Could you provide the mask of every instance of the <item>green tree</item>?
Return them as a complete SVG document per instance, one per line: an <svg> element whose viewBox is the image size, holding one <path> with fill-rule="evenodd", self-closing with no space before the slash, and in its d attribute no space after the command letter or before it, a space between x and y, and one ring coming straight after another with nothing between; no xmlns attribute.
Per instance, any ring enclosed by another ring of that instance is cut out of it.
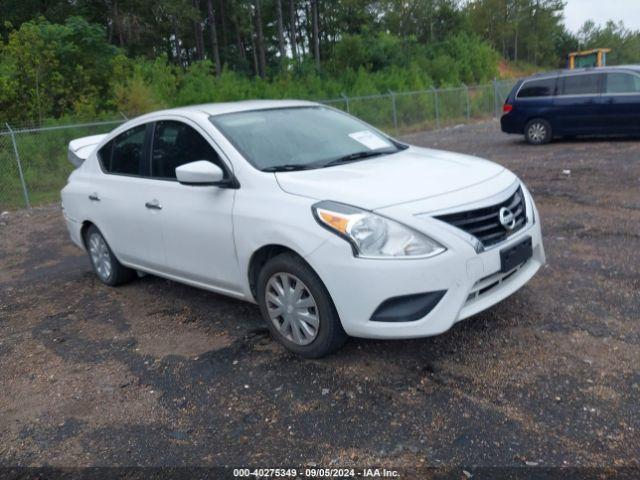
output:
<svg viewBox="0 0 640 480"><path fill-rule="evenodd" d="M565 30L562 21L562 12L564 8L563 0L474 0L469 3L466 9L471 27L477 34L488 41L505 58L516 61L522 60L538 65L556 65L557 57L555 38Z"/></svg>
<svg viewBox="0 0 640 480"><path fill-rule="evenodd" d="M0 56L4 77L0 106L6 120L17 121L41 122L45 117L61 115L74 110L76 103L91 101L100 108L106 107L108 103L110 78L117 49L108 43L103 28L88 23L80 17L71 17L63 24L54 24L42 18L24 23L19 29L11 32L7 43L0 46Z"/></svg>

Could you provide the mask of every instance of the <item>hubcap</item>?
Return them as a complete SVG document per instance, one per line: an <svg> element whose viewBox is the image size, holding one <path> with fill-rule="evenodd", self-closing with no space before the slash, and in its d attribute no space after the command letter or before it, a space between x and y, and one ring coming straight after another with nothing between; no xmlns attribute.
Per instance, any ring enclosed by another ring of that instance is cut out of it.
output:
<svg viewBox="0 0 640 480"><path fill-rule="evenodd" d="M286 273L276 273L268 280L265 295L267 310L271 321L279 332L290 341L299 345L307 345L315 339L318 333L319 323L319 317L316 303L307 286L296 276Z"/></svg>
<svg viewBox="0 0 640 480"><path fill-rule="evenodd" d="M529 131L529 138L534 142L538 143L544 140L546 136L546 126L540 123L535 123L530 126Z"/></svg>
<svg viewBox="0 0 640 480"><path fill-rule="evenodd" d="M94 232L90 237L89 242L89 250L93 265L100 279L104 281L108 280L112 271L112 266L111 259L107 245L102 236Z"/></svg>

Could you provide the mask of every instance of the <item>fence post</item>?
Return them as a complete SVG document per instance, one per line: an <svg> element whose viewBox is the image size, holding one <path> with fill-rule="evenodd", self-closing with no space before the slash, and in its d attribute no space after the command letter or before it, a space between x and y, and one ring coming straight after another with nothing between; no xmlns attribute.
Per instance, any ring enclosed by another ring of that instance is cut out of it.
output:
<svg viewBox="0 0 640 480"><path fill-rule="evenodd" d="M341 93L341 97L345 100L346 108L347 113L350 113L349 100L348 96L344 93Z"/></svg>
<svg viewBox="0 0 640 480"><path fill-rule="evenodd" d="M394 92L389 89L388 92L391 98L392 102L393 121L396 135L397 137L399 134L398 126L397 109L396 100Z"/></svg>
<svg viewBox="0 0 640 480"><path fill-rule="evenodd" d="M467 85L463 84L464 90L465 88L466 100L466 115L467 121L469 124L470 120L471 113L470 102L470 98L469 89Z"/></svg>
<svg viewBox="0 0 640 480"><path fill-rule="evenodd" d="M432 87L432 89L434 96L435 113L436 119L436 128L439 129L440 127L440 114L439 109L438 90L434 88L436 87Z"/></svg>
<svg viewBox="0 0 640 480"><path fill-rule="evenodd" d="M498 89L497 80L495 77L493 80L494 100L494 116L497 120L498 116L499 105L498 100Z"/></svg>
<svg viewBox="0 0 640 480"><path fill-rule="evenodd" d="M8 123L4 123L9 131L11 136L18 169L25 202L27 209L31 209L27 188L24 178L23 172L20 159L19 153L15 136L15 132L13 131Z"/></svg>

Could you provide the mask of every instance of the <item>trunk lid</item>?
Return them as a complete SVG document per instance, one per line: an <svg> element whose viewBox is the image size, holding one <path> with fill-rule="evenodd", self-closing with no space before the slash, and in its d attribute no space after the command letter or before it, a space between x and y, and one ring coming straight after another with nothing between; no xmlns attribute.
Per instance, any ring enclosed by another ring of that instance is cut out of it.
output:
<svg viewBox="0 0 640 480"><path fill-rule="evenodd" d="M74 139L69 142L68 151L68 159L72 165L73 165L77 168L91 155L97 146L108 134L100 134Z"/></svg>

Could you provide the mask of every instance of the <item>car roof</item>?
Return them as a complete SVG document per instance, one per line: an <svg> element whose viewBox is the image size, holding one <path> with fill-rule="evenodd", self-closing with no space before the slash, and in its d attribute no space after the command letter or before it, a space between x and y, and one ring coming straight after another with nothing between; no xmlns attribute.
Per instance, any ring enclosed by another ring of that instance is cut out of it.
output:
<svg viewBox="0 0 640 480"><path fill-rule="evenodd" d="M312 107L323 106L322 104L314 102L301 100L248 100L246 101L211 103L194 105L161 110L147 113L131 119L114 129L109 135L110 139L114 137L134 126L155 121L165 116L180 116L189 118L195 115L215 116L230 113L271 109L305 107Z"/></svg>
<svg viewBox="0 0 640 480"><path fill-rule="evenodd" d="M299 100L249 100L245 101L212 103L194 105L175 108L152 112L139 118L170 114L187 115L191 113L199 113L214 116L218 115L248 111L283 108L290 108L310 106L319 106L320 104L314 102Z"/></svg>
<svg viewBox="0 0 640 480"><path fill-rule="evenodd" d="M618 65L620 66L597 67L555 70L544 72L539 72L523 79L523 80L539 78L540 77L550 77L562 75L567 76L588 73L600 73L630 70L636 72L640 72L640 65Z"/></svg>

